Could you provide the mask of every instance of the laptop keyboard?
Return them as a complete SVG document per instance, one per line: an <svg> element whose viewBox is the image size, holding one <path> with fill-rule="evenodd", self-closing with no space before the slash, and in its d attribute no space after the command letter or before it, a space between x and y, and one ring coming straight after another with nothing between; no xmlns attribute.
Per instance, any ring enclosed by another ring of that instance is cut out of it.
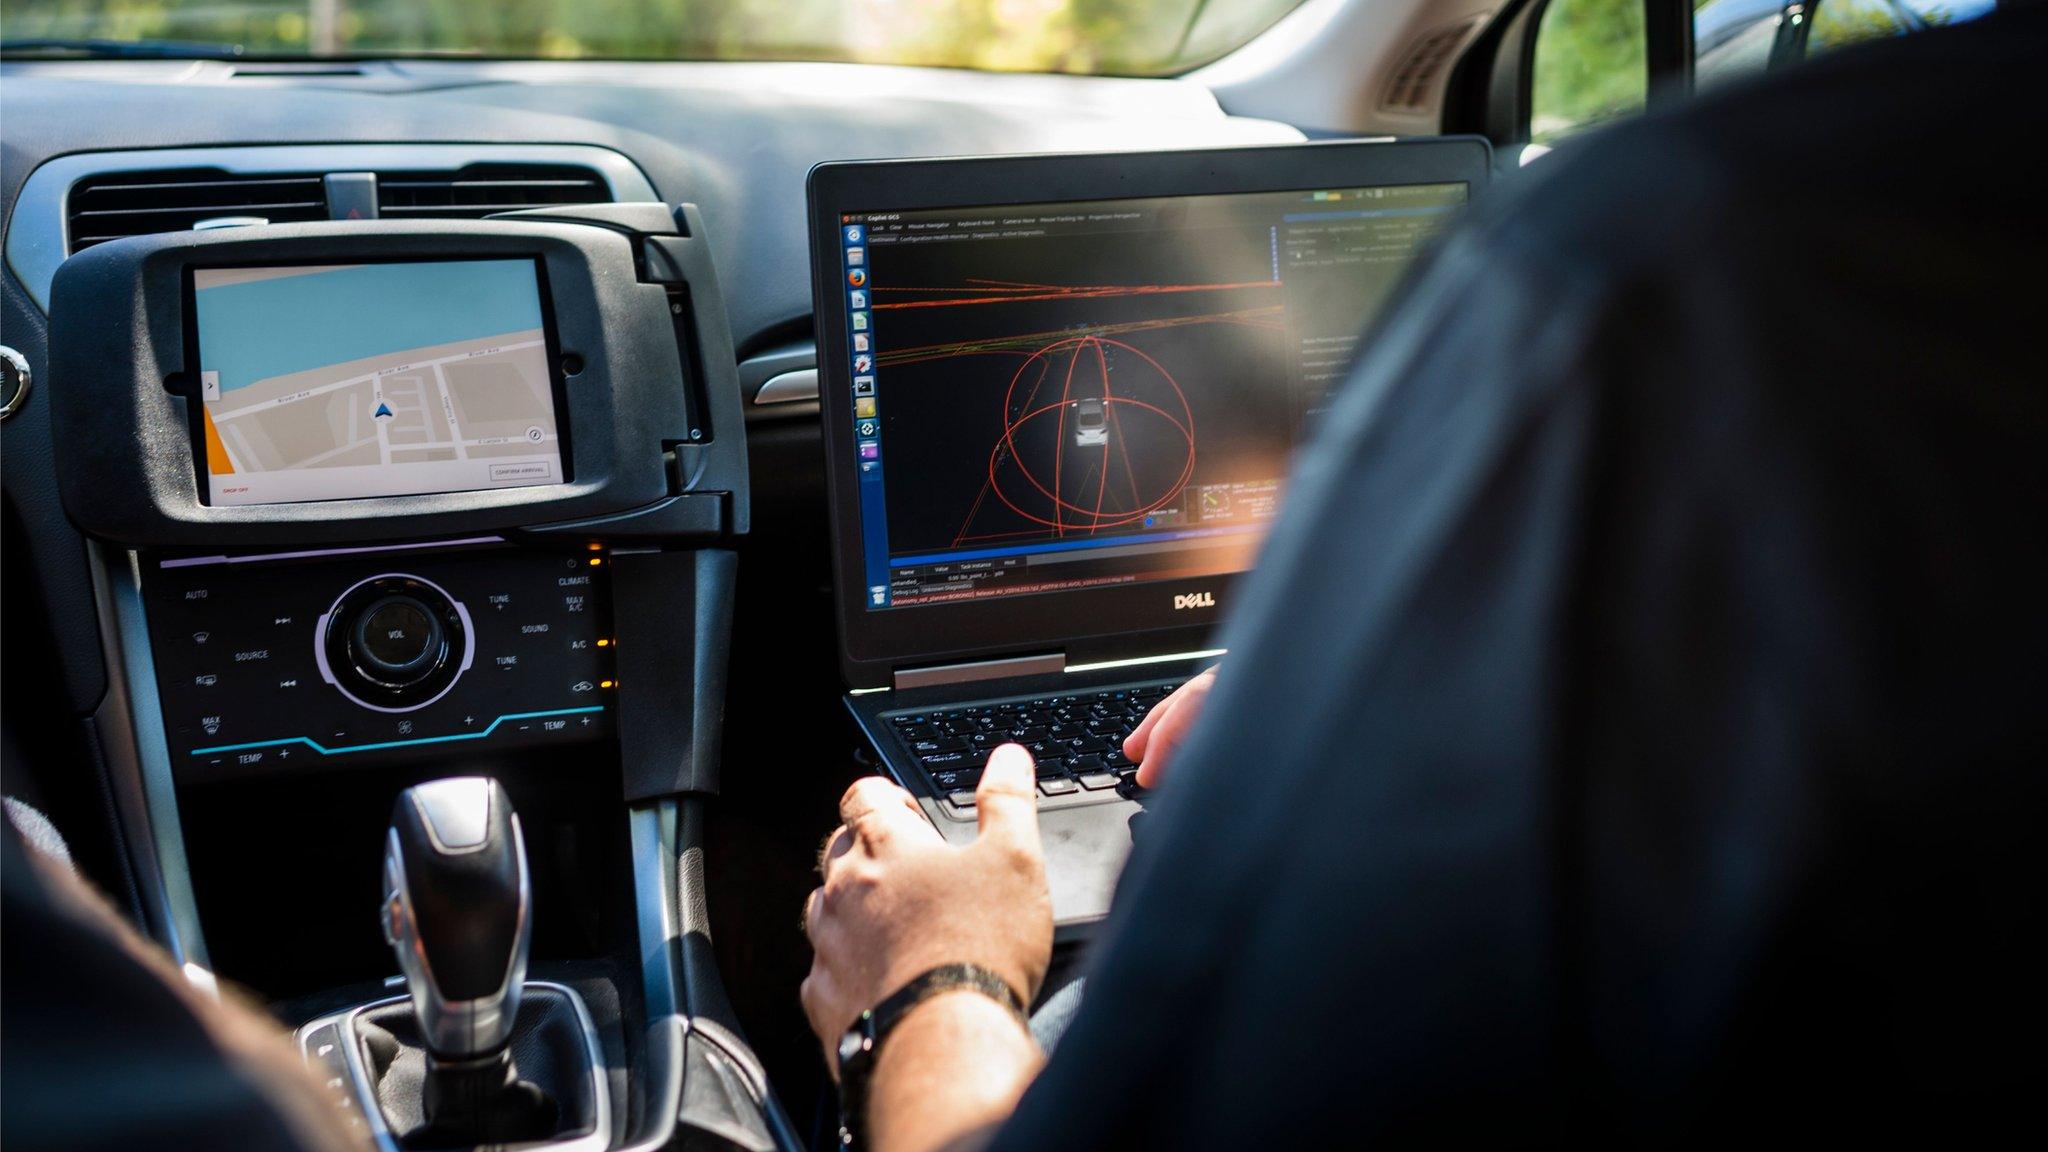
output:
<svg viewBox="0 0 2048 1152"><path fill-rule="evenodd" d="M1013 741L1029 749L1036 760L1039 791L1045 797L1115 790L1121 783L1128 794L1135 765L1123 755L1122 743L1153 706L1180 685L1177 681L1127 688L1069 694L893 716L888 721L930 777L939 794L961 807L971 807L985 761L994 748Z"/></svg>

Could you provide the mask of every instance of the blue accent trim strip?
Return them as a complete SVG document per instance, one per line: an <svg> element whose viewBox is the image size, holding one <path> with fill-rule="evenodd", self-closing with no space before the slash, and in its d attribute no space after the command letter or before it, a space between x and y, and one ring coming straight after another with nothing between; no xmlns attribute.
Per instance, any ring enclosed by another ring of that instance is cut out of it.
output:
<svg viewBox="0 0 2048 1152"><path fill-rule="evenodd" d="M501 715L482 731L423 737L329 749L308 738L296 737L194 749L190 754L196 756L297 744L302 744L323 755L331 755L488 738L501 724L508 721L604 712L604 705Z"/></svg>
<svg viewBox="0 0 2048 1152"><path fill-rule="evenodd" d="M1063 541L891 558L891 569L969 560L1105 548L1161 542L1173 542L1242 534L1259 530L1254 526L1231 527L1134 534L1075 541Z"/></svg>

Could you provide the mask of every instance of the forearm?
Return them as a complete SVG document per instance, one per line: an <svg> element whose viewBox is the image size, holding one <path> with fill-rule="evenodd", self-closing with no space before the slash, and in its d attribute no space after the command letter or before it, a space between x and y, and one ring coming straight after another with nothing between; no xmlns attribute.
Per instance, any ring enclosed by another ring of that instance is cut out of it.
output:
<svg viewBox="0 0 2048 1152"><path fill-rule="evenodd" d="M982 1147L1011 1111L1045 1060L1035 1041L1012 1015L985 996L966 990L934 996L902 1019L880 1051L868 1089L866 1131L872 1152L961 1152Z"/></svg>

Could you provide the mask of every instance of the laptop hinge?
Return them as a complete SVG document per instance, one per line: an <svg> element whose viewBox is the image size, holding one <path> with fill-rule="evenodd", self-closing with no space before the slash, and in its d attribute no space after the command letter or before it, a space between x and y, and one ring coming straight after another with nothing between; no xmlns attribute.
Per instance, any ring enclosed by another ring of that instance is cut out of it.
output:
<svg viewBox="0 0 2048 1152"><path fill-rule="evenodd" d="M1065 670L1066 660L1063 651L1045 654L897 670L893 674L893 687L899 690L1060 673Z"/></svg>

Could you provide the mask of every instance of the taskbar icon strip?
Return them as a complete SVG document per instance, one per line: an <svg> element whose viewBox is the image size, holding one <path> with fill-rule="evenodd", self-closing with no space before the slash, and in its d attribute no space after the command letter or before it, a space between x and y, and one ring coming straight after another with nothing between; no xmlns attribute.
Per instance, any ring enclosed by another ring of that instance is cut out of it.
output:
<svg viewBox="0 0 2048 1152"><path fill-rule="evenodd" d="M842 220L841 236L844 264L847 323L852 380L856 467L862 484L863 532L868 538L869 608L888 607L889 588L881 568L884 559L877 555L879 537L886 533L880 501L881 459L879 401L876 385L877 350L873 328L872 286L870 282L869 241L865 224L849 217Z"/></svg>

